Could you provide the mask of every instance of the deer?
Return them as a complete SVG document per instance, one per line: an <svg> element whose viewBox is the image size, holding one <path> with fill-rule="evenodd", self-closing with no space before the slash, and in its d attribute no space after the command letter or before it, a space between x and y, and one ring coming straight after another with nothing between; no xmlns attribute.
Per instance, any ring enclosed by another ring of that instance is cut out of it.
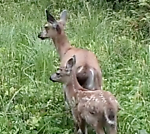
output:
<svg viewBox="0 0 150 134"><path fill-rule="evenodd" d="M67 10L63 10L60 15L60 19L58 20L57 20L50 14L48 10L46 10L46 15L47 21L42 30L38 35L38 39L39 38L42 40L48 39L52 39L54 45L60 58L60 66L65 66L68 60L69 59L74 55L76 56L76 60L77 60L75 68L76 68L77 79L81 86L89 90L94 90L98 88L96 87L100 87L97 89L102 89L102 74L97 58L94 53L88 50L84 49L77 48L71 45L69 41L65 32L65 28L67 19ZM98 79L99 82L95 84L95 80Z"/></svg>
<svg viewBox="0 0 150 134"><path fill-rule="evenodd" d="M75 66L76 62L76 57L75 55L69 59L66 64L66 66L61 66L55 73L50 76L50 80L54 82L57 82L65 84L66 88L65 89L66 96L69 102L75 125L75 134L87 134L87 130L86 125L88 124L92 126L96 132L96 134L104 134L104 126L106 129L108 134L116 134L117 132L117 114L119 110L119 103L111 92L103 90L88 90L82 87L79 83L76 76Z"/></svg>

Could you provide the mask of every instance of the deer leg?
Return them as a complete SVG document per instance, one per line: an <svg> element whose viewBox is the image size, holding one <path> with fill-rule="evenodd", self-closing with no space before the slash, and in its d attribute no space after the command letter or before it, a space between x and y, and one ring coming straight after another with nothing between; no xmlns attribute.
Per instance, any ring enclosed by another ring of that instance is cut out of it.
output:
<svg viewBox="0 0 150 134"><path fill-rule="evenodd" d="M85 133L84 132L84 128L83 130L84 126L84 123L81 118L80 118L76 109L77 108L75 108L71 110L72 112L73 117L74 121L75 128L74 133L75 134L87 134Z"/></svg>
<svg viewBox="0 0 150 134"><path fill-rule="evenodd" d="M82 123L75 123L75 127L74 134L89 134L87 132L87 128L84 123L85 122L80 122Z"/></svg>
<svg viewBox="0 0 150 134"><path fill-rule="evenodd" d="M105 134L104 130L101 124L101 123L98 122L93 125L95 126L93 126L96 132L96 134Z"/></svg>
<svg viewBox="0 0 150 134"><path fill-rule="evenodd" d="M76 123L75 122L75 127L74 134L78 134L79 128L78 124Z"/></svg>
<svg viewBox="0 0 150 134"><path fill-rule="evenodd" d="M86 123L85 125L85 120L82 119L80 122L78 122L79 129L77 134L89 134L87 132Z"/></svg>
<svg viewBox="0 0 150 134"><path fill-rule="evenodd" d="M114 119L114 123L112 124L108 124L110 123L106 122L107 133L110 134L117 134L117 119L115 115Z"/></svg>
<svg viewBox="0 0 150 134"><path fill-rule="evenodd" d="M108 128L107 132L108 130L108 134L117 134L117 125L116 124L112 125L108 124L110 125L106 127Z"/></svg>
<svg viewBox="0 0 150 134"><path fill-rule="evenodd" d="M104 129L103 128L99 126L99 127L96 128L96 134L105 134Z"/></svg>

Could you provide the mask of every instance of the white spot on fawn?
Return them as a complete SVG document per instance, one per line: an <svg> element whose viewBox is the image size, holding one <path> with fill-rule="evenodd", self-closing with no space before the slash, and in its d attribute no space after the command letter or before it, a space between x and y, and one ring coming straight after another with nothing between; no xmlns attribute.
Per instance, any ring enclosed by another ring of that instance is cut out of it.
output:
<svg viewBox="0 0 150 134"><path fill-rule="evenodd" d="M104 103L105 105L106 101L105 97L104 97L102 92L100 90L100 97L103 103Z"/></svg>

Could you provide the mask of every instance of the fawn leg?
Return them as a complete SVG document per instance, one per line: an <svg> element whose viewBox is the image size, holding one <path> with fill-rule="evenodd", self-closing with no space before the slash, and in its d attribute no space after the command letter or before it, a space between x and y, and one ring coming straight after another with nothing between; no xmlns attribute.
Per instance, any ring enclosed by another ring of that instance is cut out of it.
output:
<svg viewBox="0 0 150 134"><path fill-rule="evenodd" d="M75 123L75 125L74 134L78 134L79 127L77 123Z"/></svg>
<svg viewBox="0 0 150 134"><path fill-rule="evenodd" d="M105 134L105 133L102 127L100 127L96 129L96 134Z"/></svg>
<svg viewBox="0 0 150 134"><path fill-rule="evenodd" d="M94 128L96 132L96 134L105 134L104 130L101 124L102 123L97 122L96 124L95 122Z"/></svg>
<svg viewBox="0 0 150 134"><path fill-rule="evenodd" d="M110 125L110 123L108 127L107 126L108 130L108 134L117 134L117 124Z"/></svg>
<svg viewBox="0 0 150 134"><path fill-rule="evenodd" d="M114 124L112 124L106 123L107 131L108 134L117 134L117 118L115 116L114 120Z"/></svg>
<svg viewBox="0 0 150 134"><path fill-rule="evenodd" d="M78 134L89 134L87 132L86 123L85 125L85 120L82 119L79 123L78 121L79 131L78 129Z"/></svg>

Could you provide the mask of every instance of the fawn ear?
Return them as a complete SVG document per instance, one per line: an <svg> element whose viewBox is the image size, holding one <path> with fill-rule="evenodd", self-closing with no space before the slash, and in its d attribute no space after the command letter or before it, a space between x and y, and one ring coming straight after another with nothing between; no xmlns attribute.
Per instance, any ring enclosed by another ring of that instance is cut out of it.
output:
<svg viewBox="0 0 150 134"><path fill-rule="evenodd" d="M44 11L46 12L47 21L52 24L56 22L55 18L50 14L48 10Z"/></svg>
<svg viewBox="0 0 150 134"><path fill-rule="evenodd" d="M60 15L60 19L63 23L65 26L67 19L67 10L63 10Z"/></svg>
<svg viewBox="0 0 150 134"><path fill-rule="evenodd" d="M67 63L66 68L70 69L74 68L73 67L76 63L76 56L75 55L69 59Z"/></svg>

